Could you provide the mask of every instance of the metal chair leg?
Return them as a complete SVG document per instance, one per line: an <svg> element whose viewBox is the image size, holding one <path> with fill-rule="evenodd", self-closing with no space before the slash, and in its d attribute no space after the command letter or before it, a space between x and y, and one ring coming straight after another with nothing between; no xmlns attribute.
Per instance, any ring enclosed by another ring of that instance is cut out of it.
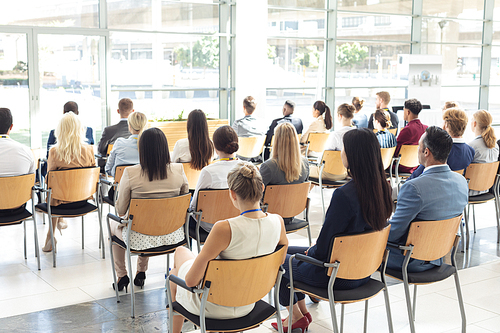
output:
<svg viewBox="0 0 500 333"><path fill-rule="evenodd" d="M497 243L500 243L500 218L499 220L500 212L500 204L496 199L495 201L496 214L497 226Z"/></svg>
<svg viewBox="0 0 500 333"><path fill-rule="evenodd" d="M130 286L131 286L131 318L135 318L135 301L134 284L132 279ZM132 272L133 272L132 268L131 259L130 247L128 245L127 248L127 254L129 270L131 278L133 276Z"/></svg>
<svg viewBox="0 0 500 333"><path fill-rule="evenodd" d="M392 317L390 308L389 293L388 295L387 285L384 289L384 294L386 310L387 318L388 322L389 332L392 333L394 332L392 321Z"/></svg>
<svg viewBox="0 0 500 333"><path fill-rule="evenodd" d="M475 214L475 207L476 206L472 205L473 221L473 227L474 233L476 233L476 229Z"/></svg>
<svg viewBox="0 0 500 333"><path fill-rule="evenodd" d="M411 333L415 333L415 330L413 316L412 308L410 290L409 291L409 286L405 281L404 285L405 295L407 305L407 309Z"/></svg>
<svg viewBox="0 0 500 333"><path fill-rule="evenodd" d="M34 227L34 237L35 251L35 255L37 258L38 270L40 270L41 269L40 264L40 258L39 247L37 231L36 218L36 212L34 202L33 200L34 196L34 191L33 189L32 196L32 215Z"/></svg>
<svg viewBox="0 0 500 333"><path fill-rule="evenodd" d="M27 259L27 247L26 242L27 244L26 229L26 221L23 221L24 233L24 256L26 261Z"/></svg>
<svg viewBox="0 0 500 333"><path fill-rule="evenodd" d="M364 328L363 332L366 333L367 331L367 327L368 311L368 300L366 300L365 303L364 320Z"/></svg>
<svg viewBox="0 0 500 333"><path fill-rule="evenodd" d="M417 292L417 286L415 283L414 288L413 305L413 309L412 307L413 313L413 319L415 322L416 312L416 308Z"/></svg>
<svg viewBox="0 0 500 333"><path fill-rule="evenodd" d="M84 249L84 218L82 215L82 249Z"/></svg>
<svg viewBox="0 0 500 333"><path fill-rule="evenodd" d="M462 333L465 333L466 331L466 318L463 300L461 290L458 274L456 271L454 275L456 287L460 310L461 314L462 322Z"/></svg>
<svg viewBox="0 0 500 333"><path fill-rule="evenodd" d="M344 319L344 313L345 309L344 308L344 304L341 304L341 316L340 321L341 319L340 324L340 333L343 333Z"/></svg>
<svg viewBox="0 0 500 333"><path fill-rule="evenodd" d="M465 240L465 248L468 250L470 246L469 230L469 226L468 224L469 220L470 206L468 205L465 209L465 227L466 231Z"/></svg>
<svg viewBox="0 0 500 333"><path fill-rule="evenodd" d="M461 252L465 252L466 247L465 246L464 228L464 223L465 219L463 216L462 219L460 222L460 226L461 244ZM465 215L465 209L464 211L464 217Z"/></svg>

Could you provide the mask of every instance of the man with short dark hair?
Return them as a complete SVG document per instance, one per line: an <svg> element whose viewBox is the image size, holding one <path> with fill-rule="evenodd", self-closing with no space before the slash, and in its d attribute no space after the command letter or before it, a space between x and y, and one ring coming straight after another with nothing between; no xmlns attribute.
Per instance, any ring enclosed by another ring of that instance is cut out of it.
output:
<svg viewBox="0 0 500 333"><path fill-rule="evenodd" d="M398 116L393 112L389 110L388 105L390 102L391 98L389 93L385 91L381 91L376 93L376 110L380 109L382 110L390 116L391 124L390 129L398 129L399 121ZM368 128L373 130L374 129L374 125L373 120L374 114L372 113L368 121Z"/></svg>
<svg viewBox="0 0 500 333"><path fill-rule="evenodd" d="M11 139L9 135L13 127L13 118L10 109L6 108L0 108L0 156L3 156L0 160L0 177L16 176L35 173L36 167L33 155L29 148Z"/></svg>
<svg viewBox="0 0 500 333"><path fill-rule="evenodd" d="M416 221L432 221L449 219L461 215L468 202L468 185L464 177L450 170L446 162L453 144L451 136L444 130L435 126L430 126L421 137L419 141L418 157L419 161L425 168L422 174L418 177L408 181L403 184L399 193L396 210L390 221L391 227L389 238L389 242L405 245L411 222ZM442 258L429 263L411 258L408 268L408 272L417 272L427 270L442 264ZM387 267L393 269L401 269L403 262L404 256L398 251L391 250Z"/></svg>
<svg viewBox="0 0 500 333"><path fill-rule="evenodd" d="M109 144L113 144L118 138L128 138L131 134L128 129L128 116L133 112L134 112L132 99L128 98L122 98L118 104L118 108L117 112L119 113L121 118L119 122L116 124L105 128L102 133L101 138L98 144L98 151L101 156L107 156L107 149Z"/></svg>
<svg viewBox="0 0 500 333"><path fill-rule="evenodd" d="M247 96L243 101L243 111L245 116L239 120L235 120L232 127L235 131L239 137L245 137L260 136L265 134L265 130L262 125L260 120L252 116L257 106L256 100L251 96Z"/></svg>

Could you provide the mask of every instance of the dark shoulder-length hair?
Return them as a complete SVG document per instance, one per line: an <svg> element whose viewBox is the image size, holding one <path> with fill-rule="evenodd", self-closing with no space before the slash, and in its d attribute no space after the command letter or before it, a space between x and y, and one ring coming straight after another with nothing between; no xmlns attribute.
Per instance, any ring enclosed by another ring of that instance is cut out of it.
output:
<svg viewBox="0 0 500 333"><path fill-rule="evenodd" d="M364 219L374 230L381 230L387 225L387 221L392 213L392 190L387 182L381 156L381 152L379 143L373 131L365 128L360 129L354 129L345 133L343 140L345 154L347 158L349 169L349 173L355 184L360 205Z"/></svg>
<svg viewBox="0 0 500 333"><path fill-rule="evenodd" d="M162 180L167 178L167 169L170 164L170 157L167 139L164 133L159 128L150 128L143 132L139 140L139 147L138 145L140 163L142 172L148 176L149 181L158 180Z"/></svg>
<svg viewBox="0 0 500 333"><path fill-rule="evenodd" d="M213 154L213 144L209 137L208 125L205 113L202 110L196 109L189 113L187 124L187 129L190 153L191 155L191 165L195 170L200 170L209 164Z"/></svg>

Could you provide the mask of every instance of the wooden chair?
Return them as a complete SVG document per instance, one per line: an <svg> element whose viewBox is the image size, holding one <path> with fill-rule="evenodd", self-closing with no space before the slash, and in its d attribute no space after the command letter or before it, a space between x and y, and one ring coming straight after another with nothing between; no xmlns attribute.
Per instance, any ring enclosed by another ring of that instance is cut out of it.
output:
<svg viewBox="0 0 500 333"><path fill-rule="evenodd" d="M325 150L325 146L327 142L330 135L330 132L326 133L309 133L308 139L307 139L305 155L307 157L309 154L309 152L321 153Z"/></svg>
<svg viewBox="0 0 500 333"><path fill-rule="evenodd" d="M397 134L398 129L396 128L392 128L394 129L388 129L389 132L396 136Z"/></svg>
<svg viewBox="0 0 500 333"><path fill-rule="evenodd" d="M184 172L187 178L190 190L194 190L196 187L199 177L201 170L197 170L193 168L192 169L191 163L182 163L184 170Z"/></svg>
<svg viewBox="0 0 500 333"><path fill-rule="evenodd" d="M187 229L189 214L187 213L191 197L191 193L179 196L167 198L155 199L131 199L128 218L124 219L110 213L107 216L107 223L109 235L111 235L111 231L109 221L111 219L123 224L127 227L127 238L125 242L116 236L111 236L109 245L110 250L111 264L115 287L117 284L117 279L114 267L114 258L112 249L112 245L115 244L125 249L131 276L133 276L131 261L131 255L147 256L147 257L167 254L167 260L166 275L169 275L169 254L174 252L177 247L187 244ZM130 235L132 231L151 236L158 236L167 235L181 228L184 225L185 239L178 243L142 250L138 250L132 249L125 244L130 244ZM131 311L131 317L135 318L135 304L134 283L131 283L131 296L132 300ZM117 302L121 302L118 292L118 288L115 288Z"/></svg>
<svg viewBox="0 0 500 333"><path fill-rule="evenodd" d="M198 252L200 252L201 246L205 241L208 236L208 232L201 228L200 227L201 222L213 224L220 220L224 220L238 216L240 212L231 202L228 189L207 189L198 191L198 199L196 207L196 211L191 213L196 221L196 225L194 229L191 225L189 231L189 236L197 241Z"/></svg>
<svg viewBox="0 0 500 333"><path fill-rule="evenodd" d="M259 157L263 151L266 135L261 135L263 136L243 137L238 137L239 150L235 153L239 156L246 158L250 158Z"/></svg>
<svg viewBox="0 0 500 333"><path fill-rule="evenodd" d="M473 163L468 166L466 170L465 177L468 181L469 186L469 190L482 191L487 191L493 188L493 191L474 196L469 196L468 204L465 213L465 223L466 233L465 248L469 248L470 244L469 229L469 222L470 210L471 204L473 209L473 222L474 234L476 231L474 205L483 203L494 200L495 202L495 208L497 224L497 243L500 242L499 198L499 177L497 173L499 162L485 163Z"/></svg>
<svg viewBox="0 0 500 333"><path fill-rule="evenodd" d="M294 292L301 292L316 298L328 301L330 306L332 324L334 332L339 332L335 308L335 303L342 303L341 314L340 332L343 332L344 304L365 301L364 329L366 333L367 322L368 300L383 290L384 292L389 331L393 332L392 320L390 308L389 296L385 276L386 264L389 252L386 248L390 227L390 224L382 230L347 236L334 237L329 262L323 262L314 258L301 254L292 255L289 260L290 274L290 304L293 304ZM328 269L327 275L330 276L328 288L321 288L308 285L302 282L293 280L292 258L314 265ZM349 279L361 279L371 276L381 266L381 281L370 278L368 282L360 287L349 290L334 290L334 283L336 278ZM288 328L292 325L292 320L293 307L290 307L289 323Z"/></svg>
<svg viewBox="0 0 500 333"><path fill-rule="evenodd" d="M399 167L400 165L411 168L418 167L419 163L418 158L418 145L402 145L399 152L399 156L395 158L395 165L394 169L395 175L393 175L393 170L391 166L390 171L391 182L393 177L394 177L399 190L401 184L401 180L410 177L412 173L399 173Z"/></svg>
<svg viewBox="0 0 500 333"><path fill-rule="evenodd" d="M173 320L174 312L182 316L200 327L202 333L209 332L238 332L258 327L264 321L276 314L280 333L283 333L282 329L278 298L278 293L282 275L284 271L280 266L286 253L285 247L280 247L275 252L263 256L241 260L230 260L214 259L209 262L200 288L187 287L185 281L174 275L168 275L167 282L172 282L193 293L200 294L201 300L200 314L196 315L189 312L178 303L172 301L171 287L167 287L167 294L169 317L169 332L173 332ZM239 318L222 320L216 319L206 319L204 309L207 302L230 307L244 306L255 303L254 309L246 316ZM261 300L274 287L274 307Z"/></svg>
<svg viewBox="0 0 500 333"><path fill-rule="evenodd" d="M100 246L102 243L102 258L104 259L105 255L104 250L104 242L102 228L102 222L99 201L100 186L99 177L99 167L84 168L50 171L47 175L47 189L40 189L38 190L47 193L47 201L49 204L52 198L71 203L73 202L84 201L95 195L95 205L87 202L81 207L74 209L68 209L63 206L52 206L46 203L39 204L35 207L37 211L48 215L50 224L52 217L82 217L82 249L84 249L84 216L97 210L100 230ZM53 263L53 267L56 267L56 251L52 227L49 227L52 243Z"/></svg>
<svg viewBox="0 0 500 333"><path fill-rule="evenodd" d="M309 222L309 209L310 199L308 196L311 182L305 182L300 184L278 185L268 185L265 190L263 201L263 211L280 215L283 219L292 218L292 222L285 224L286 232L289 233L295 232L304 228L307 228L309 243L310 247L312 245L311 234ZM305 221L303 220L295 219L294 217L305 211Z"/></svg>
<svg viewBox="0 0 500 333"><path fill-rule="evenodd" d="M462 332L465 333L466 329L466 320L464 307L455 259L458 243L460 238L457 234L458 227L461 222L462 215L451 219L439 221L417 221L411 223L406 243L406 245L401 245L389 243L392 251L404 251L405 256L401 270L386 269L387 275L404 282L404 286L409 320L411 332L415 332L414 326L417 289L417 285L421 285L428 284L444 280L453 275L454 277L461 314L462 320ZM424 261L431 261L439 259L443 257L450 252L451 250L451 265L444 264L423 272L413 273L408 272L407 268L411 258ZM413 307L411 300L409 284L414 284Z"/></svg>
<svg viewBox="0 0 500 333"><path fill-rule="evenodd" d="M0 226L5 226L23 223L24 229L24 256L27 260L27 255L26 220L32 217L34 230L35 254L37 258L38 270L40 270L40 260L36 221L35 214L33 214L24 208L27 202L31 199L33 213L35 211L34 207L35 189L34 191L35 178L35 174L28 174L28 175L8 177L0 177L0 210L13 210L12 215L4 216L5 212L0 216Z"/></svg>
<svg viewBox="0 0 500 333"><path fill-rule="evenodd" d="M341 155L341 151L325 150L321 159L321 163L319 166L319 173L318 178L313 177L309 177L309 181L314 185L320 186L321 192L321 196L322 202L323 216L325 216L325 207L323 191L324 188L337 188L342 186L348 182L348 180L331 181L323 179L323 171L331 174L338 175L344 175L347 171L342 162Z"/></svg>
<svg viewBox="0 0 500 333"><path fill-rule="evenodd" d="M116 166L115 170L115 174L113 182L110 181L106 179L101 179L101 184L105 184L113 188L113 196L111 199L108 194L103 192L101 195L102 196L101 205L101 213L103 210L103 204L106 203L110 206L114 207L118 196L118 186L124 171L127 167L135 165L133 164L129 164L127 165L120 165ZM115 209L115 214L117 214L116 209L115 207Z"/></svg>
<svg viewBox="0 0 500 333"><path fill-rule="evenodd" d="M392 165L393 161L394 158L393 158L396 147L391 147L393 148L381 148L381 154L384 170L387 170Z"/></svg>

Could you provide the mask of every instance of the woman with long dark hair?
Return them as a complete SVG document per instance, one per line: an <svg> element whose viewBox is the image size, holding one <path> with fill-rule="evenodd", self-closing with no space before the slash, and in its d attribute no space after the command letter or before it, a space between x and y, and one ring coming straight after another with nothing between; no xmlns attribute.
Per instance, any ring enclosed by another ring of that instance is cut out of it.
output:
<svg viewBox="0 0 500 333"><path fill-rule="evenodd" d="M163 132L157 128L151 128L143 132L139 140L139 154L140 164L126 168L121 179L117 201L115 206L119 216L126 216L132 198L166 198L173 197L188 193L188 183L182 165L177 163L170 163L170 157L167 140ZM129 247L139 250L175 244L182 242L186 238L182 227L168 235L158 236L151 236L131 231ZM114 264L118 279L117 286L119 292L130 283L125 264L125 250L117 245L113 245ZM148 267L148 257L138 256L137 265L137 273L134 281L134 285L142 287L146 278L145 272ZM111 234L123 240L127 238L127 228L115 221L110 221Z"/></svg>
<svg viewBox="0 0 500 333"><path fill-rule="evenodd" d="M200 170L209 164L212 159L214 148L213 144L209 137L208 125L205 113L199 109L195 109L189 113L187 124L187 130L188 138L179 140L175 144L172 154L172 163L186 163L190 162L192 167L197 170Z"/></svg>
<svg viewBox="0 0 500 333"><path fill-rule="evenodd" d="M309 133L322 133L327 132L331 129L333 125L332 120L330 109L323 101L316 101L313 106L312 110L312 114L315 119L310 125L306 132L304 132L299 143L304 144L308 141Z"/></svg>
<svg viewBox="0 0 500 333"><path fill-rule="evenodd" d="M348 170L352 180L334 192L319 236L315 245L309 248L301 247L288 247L287 263L291 254L302 253L322 261L328 261L330 257L330 244L337 235L351 235L373 230L381 230L387 225L387 221L392 212L391 188L387 182L381 157L380 146L374 133L367 129L356 129L345 133L343 138L344 146L341 156L343 164ZM305 262L293 261L293 272L294 280L303 282L313 286L324 288L328 287L329 277L324 269ZM304 294L296 293L293 307L292 329L300 328L304 332L313 320L305 305ZM289 308L290 293L287 286L290 274L288 265L284 265L286 271L281 282L280 293L280 304ZM334 285L334 289L343 290L356 288L368 282L369 277L359 280L348 280L337 278ZM287 319L282 325L287 325ZM289 331L284 326L284 332ZM276 322L272 327L277 328Z"/></svg>

